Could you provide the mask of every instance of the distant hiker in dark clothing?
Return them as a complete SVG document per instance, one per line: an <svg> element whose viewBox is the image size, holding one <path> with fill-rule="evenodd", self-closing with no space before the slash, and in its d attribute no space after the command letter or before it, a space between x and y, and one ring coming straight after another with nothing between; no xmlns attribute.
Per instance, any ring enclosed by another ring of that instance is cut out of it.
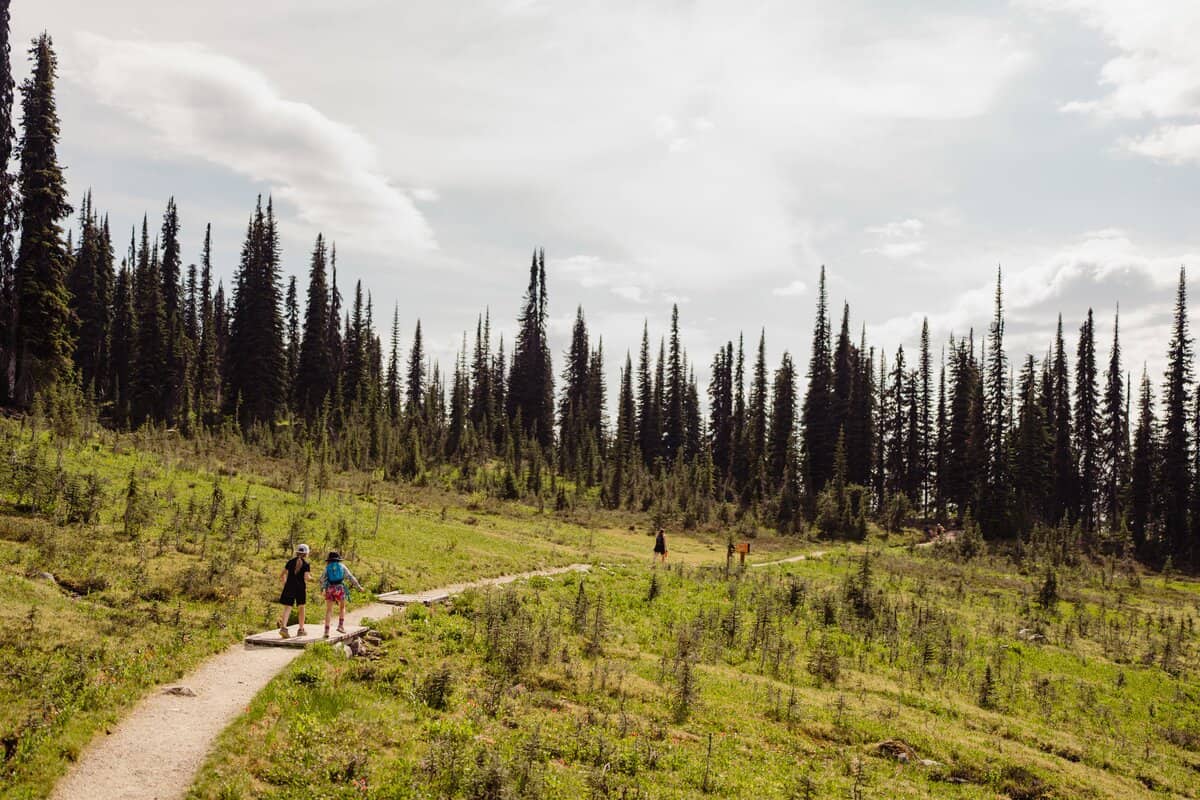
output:
<svg viewBox="0 0 1200 800"><path fill-rule="evenodd" d="M667 558L668 552L666 544L664 531L661 527L657 529L655 538L654 553L658 561L665 563Z"/></svg>
<svg viewBox="0 0 1200 800"><path fill-rule="evenodd" d="M297 636L305 636L305 610L308 578L310 570L310 565L307 559L309 548L307 544L300 544L296 550L296 555L286 563L280 576L283 586L279 602L284 606L280 622L279 633L282 638L288 638L288 620L293 606L297 607L299 624Z"/></svg>
<svg viewBox="0 0 1200 800"><path fill-rule="evenodd" d="M346 586L347 580L362 592L362 587L356 578L342 563L340 554L336 551L331 551L327 557L325 570L322 575L321 585L326 601L326 607L324 629L324 638L329 636L331 617L333 605L337 604L339 609L338 633L345 633L345 609L347 600L349 596Z"/></svg>

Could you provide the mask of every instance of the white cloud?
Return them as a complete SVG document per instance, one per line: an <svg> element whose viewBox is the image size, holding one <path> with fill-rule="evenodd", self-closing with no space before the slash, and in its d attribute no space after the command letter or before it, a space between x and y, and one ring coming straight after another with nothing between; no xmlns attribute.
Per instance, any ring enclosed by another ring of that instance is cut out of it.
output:
<svg viewBox="0 0 1200 800"><path fill-rule="evenodd" d="M807 285L801 280L795 280L785 286L774 288L771 293L776 296L781 296L788 297L801 295L807 291Z"/></svg>
<svg viewBox="0 0 1200 800"><path fill-rule="evenodd" d="M1129 151L1163 161L1176 163L1200 159L1200 137L1192 125L1181 126L1172 121L1200 118L1200 50L1195 45L1200 36L1200 4L1187 0L1023 0L1026 6L1075 14L1088 26L1098 31L1118 52L1101 67L1098 83L1105 91L1099 98L1071 101L1061 106L1064 111L1090 115L1102 119L1147 120L1158 124L1146 134L1123 138L1122 143Z"/></svg>
<svg viewBox="0 0 1200 800"><path fill-rule="evenodd" d="M1123 340L1127 366L1147 361L1156 366L1166 343L1165 325L1181 265L1200 264L1200 253L1186 246L1146 246L1135 242L1126 232L1115 228L1086 232L1075 240L1054 248L1008 253L1004 263L1030 266L1003 269L1003 295L1006 317L1006 344L1011 359L1029 351L1040 357L1049 341L1058 312L1063 313L1065 331L1070 337L1089 307L1093 307L1101 320L1108 320L1117 301L1121 301ZM994 307L995 273L993 268L990 280L932 307L893 317L873 329L872 338L884 343L914 343L923 317L928 317L935 341L953 333L963 337L973 327L977 343L991 318Z"/></svg>
<svg viewBox="0 0 1200 800"><path fill-rule="evenodd" d="M415 253L437 248L431 228L408 194L380 172L372 143L352 128L331 119L312 106L283 97L262 74L240 62L196 44L115 40L92 34L79 34L76 39L84 64L70 73L90 88L101 102L125 110L156 133L164 150L172 155L199 158L268 185L276 200L293 206L300 220L334 238L348 237L355 247L385 252L399 248Z"/></svg>
<svg viewBox="0 0 1200 800"><path fill-rule="evenodd" d="M928 242L922 237L926 225L920 220L912 218L890 222L878 226L867 227L866 232L882 240L880 244L862 250L862 254L878 254L890 259L901 260L917 255L925 251Z"/></svg>

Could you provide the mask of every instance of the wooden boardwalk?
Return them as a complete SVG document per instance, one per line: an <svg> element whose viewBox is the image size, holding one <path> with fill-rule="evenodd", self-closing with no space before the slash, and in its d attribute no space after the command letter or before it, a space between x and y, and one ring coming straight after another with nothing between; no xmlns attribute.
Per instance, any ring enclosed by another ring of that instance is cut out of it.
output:
<svg viewBox="0 0 1200 800"><path fill-rule="evenodd" d="M245 637L244 642L248 645L278 647L303 648L318 642L336 643L362 636L368 631L367 627L359 625L348 625L345 633L338 633L335 629L331 629L328 638L323 636L324 631L323 624L319 622L317 624L307 623L304 637L298 635L299 625L288 626L289 638L282 638L277 630L273 630L254 634Z"/></svg>

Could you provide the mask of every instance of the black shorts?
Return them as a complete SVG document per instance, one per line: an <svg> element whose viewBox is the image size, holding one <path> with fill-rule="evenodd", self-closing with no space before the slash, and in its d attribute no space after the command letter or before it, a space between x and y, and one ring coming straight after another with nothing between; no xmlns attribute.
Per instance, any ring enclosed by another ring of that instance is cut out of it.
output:
<svg viewBox="0 0 1200 800"><path fill-rule="evenodd" d="M290 591L285 588L282 593L278 602L283 605L290 606L301 606L306 605L306 591L303 587L298 591Z"/></svg>

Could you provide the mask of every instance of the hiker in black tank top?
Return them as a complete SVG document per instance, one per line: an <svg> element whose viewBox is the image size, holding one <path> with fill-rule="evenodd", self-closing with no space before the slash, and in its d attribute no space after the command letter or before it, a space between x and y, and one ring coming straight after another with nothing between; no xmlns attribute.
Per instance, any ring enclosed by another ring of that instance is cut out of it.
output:
<svg viewBox="0 0 1200 800"><path fill-rule="evenodd" d="M311 567L307 559L309 549L306 544L300 544L297 548L295 556L287 562L280 576L283 584L279 602L283 607L279 630L280 637L289 638L288 621L293 605L297 608L299 626L296 634L303 637L306 633L305 626L305 610L308 578Z"/></svg>

